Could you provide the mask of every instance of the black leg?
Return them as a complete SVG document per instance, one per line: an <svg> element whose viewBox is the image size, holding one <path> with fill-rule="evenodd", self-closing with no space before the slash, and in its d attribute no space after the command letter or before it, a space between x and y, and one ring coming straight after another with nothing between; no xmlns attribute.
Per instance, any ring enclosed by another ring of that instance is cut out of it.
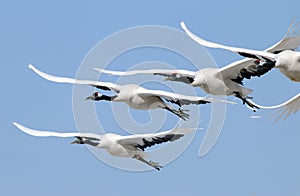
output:
<svg viewBox="0 0 300 196"><path fill-rule="evenodd" d="M187 113L185 113L189 110L182 110L181 108L177 110L170 108L167 106L163 108L171 112L181 118L185 121L188 119L189 119L189 116L191 116Z"/></svg>
<svg viewBox="0 0 300 196"><path fill-rule="evenodd" d="M234 92L234 96L235 96L240 99L242 100L243 104L246 104L250 107L254 109L253 111L256 111L255 108L257 109L261 109L259 107L252 103L247 100L248 99L252 99L252 97L242 97L240 93L241 92Z"/></svg>
<svg viewBox="0 0 300 196"><path fill-rule="evenodd" d="M159 169L163 167L161 166L157 163L151 161L147 161L144 159L139 155L136 155L132 157L152 167L159 171L161 170Z"/></svg>

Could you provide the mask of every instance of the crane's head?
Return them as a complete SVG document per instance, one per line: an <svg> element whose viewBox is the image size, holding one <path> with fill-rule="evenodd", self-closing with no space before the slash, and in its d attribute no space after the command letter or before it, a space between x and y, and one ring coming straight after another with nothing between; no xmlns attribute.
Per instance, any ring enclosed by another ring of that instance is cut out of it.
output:
<svg viewBox="0 0 300 196"><path fill-rule="evenodd" d="M100 140L95 138L91 138L89 139L81 137L75 137L78 138L74 141L70 143L73 144L87 144L93 146L98 146L100 144Z"/></svg>
<svg viewBox="0 0 300 196"><path fill-rule="evenodd" d="M91 96L85 98L85 100L90 100L97 101L102 100L103 95L98 92L94 92Z"/></svg>
<svg viewBox="0 0 300 196"><path fill-rule="evenodd" d="M72 144L84 144L84 142L82 138L80 137L75 137L78 138L74 141L70 143Z"/></svg>

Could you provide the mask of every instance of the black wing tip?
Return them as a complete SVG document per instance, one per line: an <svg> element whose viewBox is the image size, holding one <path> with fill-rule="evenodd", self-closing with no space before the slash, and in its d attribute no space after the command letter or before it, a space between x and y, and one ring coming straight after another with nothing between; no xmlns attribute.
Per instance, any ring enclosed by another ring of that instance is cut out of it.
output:
<svg viewBox="0 0 300 196"><path fill-rule="evenodd" d="M170 141L171 141L171 142L179 139L185 135L183 134L170 134L172 138Z"/></svg>
<svg viewBox="0 0 300 196"><path fill-rule="evenodd" d="M183 102L185 101L177 100L165 99L169 102L177 105L180 107L184 106L182 105L197 104L206 104L211 103L211 101L200 99L202 100L196 101L193 103L187 103L189 104L185 103Z"/></svg>
<svg viewBox="0 0 300 196"><path fill-rule="evenodd" d="M166 99L165 100L167 101L174 104L179 105L177 106L182 107L182 105L180 101L180 100Z"/></svg>
<svg viewBox="0 0 300 196"><path fill-rule="evenodd" d="M271 69L275 67L275 62L267 60L262 64L255 62L254 63L254 64L247 67L241 69L236 78L230 79L233 81L241 85L243 85L243 79L251 79L251 77L259 77L265 74L271 70Z"/></svg>
<svg viewBox="0 0 300 196"><path fill-rule="evenodd" d="M168 134L163 137L156 137L152 138L152 141L149 141L144 138L142 138L143 143L144 143L143 145L139 145L139 144L134 147L138 148L143 151L145 150L145 148L153 146L157 144L165 143L166 142L171 142L177 140L185 135L183 134Z"/></svg>
<svg viewBox="0 0 300 196"><path fill-rule="evenodd" d="M199 100L199 102L197 103L202 104L206 104L211 103L211 101L205 100Z"/></svg>

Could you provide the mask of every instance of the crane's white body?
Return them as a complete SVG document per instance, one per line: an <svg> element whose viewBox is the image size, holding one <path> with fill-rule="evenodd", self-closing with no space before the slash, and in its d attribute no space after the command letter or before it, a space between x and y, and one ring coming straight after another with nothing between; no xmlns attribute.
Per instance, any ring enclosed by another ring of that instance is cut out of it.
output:
<svg viewBox="0 0 300 196"><path fill-rule="evenodd" d="M124 85L120 87L120 90L117 97L113 100L116 102L123 102L127 104L129 106L135 109L142 110L150 110L158 108L163 108L167 106L167 104L163 102L161 98L155 95L151 96L151 95L144 96L140 93L146 92L144 91L148 90L140 86L133 84L127 84L129 85Z"/></svg>
<svg viewBox="0 0 300 196"><path fill-rule="evenodd" d="M108 134L103 135L100 144L96 147L99 148L104 149L110 154L113 156L127 158L131 158L137 155L138 155L144 158L146 157L146 154L142 151L138 150L133 146L128 145L126 147L118 143L118 140L123 138L122 137L122 136L116 134L110 133L106 133Z"/></svg>
<svg viewBox="0 0 300 196"><path fill-rule="evenodd" d="M230 77L223 77L219 69L217 68L203 68L196 72L195 71L194 82L191 83L192 86L197 87L197 86L202 88L206 93L214 95L225 95L227 96L232 95L236 92L239 92L242 97L246 96L252 92L253 91L249 89L244 87L233 81L232 81Z"/></svg>
<svg viewBox="0 0 300 196"><path fill-rule="evenodd" d="M300 53L295 51L289 50L285 50L287 51L283 51L277 55L275 59L276 59L275 68L277 68L286 76L291 80L296 82L300 82Z"/></svg>

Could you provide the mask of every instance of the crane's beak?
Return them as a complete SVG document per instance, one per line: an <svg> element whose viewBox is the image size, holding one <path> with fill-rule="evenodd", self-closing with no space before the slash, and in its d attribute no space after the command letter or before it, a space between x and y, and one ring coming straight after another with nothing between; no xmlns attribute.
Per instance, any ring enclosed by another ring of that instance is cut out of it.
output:
<svg viewBox="0 0 300 196"><path fill-rule="evenodd" d="M85 100L94 100L94 96L88 96L90 97L86 97Z"/></svg>
<svg viewBox="0 0 300 196"><path fill-rule="evenodd" d="M70 143L73 144L82 144L83 143L82 138L78 137L76 137L77 139Z"/></svg>
<svg viewBox="0 0 300 196"><path fill-rule="evenodd" d="M79 144L80 143L79 139L77 139L72 142L70 143L73 144Z"/></svg>
<svg viewBox="0 0 300 196"><path fill-rule="evenodd" d="M78 144L78 140L74 140L76 141L71 142L71 144Z"/></svg>

